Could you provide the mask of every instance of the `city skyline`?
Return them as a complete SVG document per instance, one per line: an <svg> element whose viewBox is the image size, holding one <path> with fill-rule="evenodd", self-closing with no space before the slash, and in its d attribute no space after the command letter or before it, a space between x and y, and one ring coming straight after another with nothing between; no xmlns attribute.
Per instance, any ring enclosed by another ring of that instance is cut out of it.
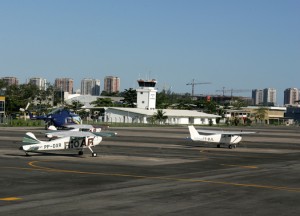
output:
<svg viewBox="0 0 300 216"><path fill-rule="evenodd" d="M230 0L226 1L218 0L209 1L203 0L157 0L147 1L129 0L123 1L113 0L81 1L83 0L40 1L2 0L0 4L1 45L0 54L0 76L12 76L19 77L21 83L25 82L26 78L40 76L52 81L57 77L70 77L74 79L74 88L79 89L82 78L91 77L98 79L110 75L117 76L122 80L121 89L136 88L136 80L151 78L158 80L157 89L170 88L172 92L192 92L191 85L185 85L195 79L195 82L209 82L212 84L195 86L195 94L215 94L224 87L228 89L250 89L273 88L277 89L278 104L283 104L283 93L286 88L299 88L299 82L295 77L300 71L300 28L299 0L285 0L264 1L258 0L248 1ZM236 95L246 95L251 96L250 92Z"/></svg>
<svg viewBox="0 0 300 216"><path fill-rule="evenodd" d="M96 95L100 95L102 91L115 92L120 92L124 91L120 89L120 78L113 76L105 76L102 85L102 90L101 89L101 83L100 79L90 78L84 78L80 81L81 85L80 88L74 88L74 79L69 77L70 78L55 78L54 83L48 82L46 78L40 77L34 77L28 78L25 83L20 83L18 77L7 77L0 77L0 79L5 80L10 85L16 83L21 84L32 83L37 85L41 88L45 88L47 85L47 83L52 84L57 87L61 82L66 83L68 79L72 84L72 87L65 91L69 92L72 88L72 93L79 93L83 95L88 94L96 96ZM280 102L278 102L278 92L276 88L264 87L266 88L255 89L251 89L251 94L243 97L253 98L253 105L262 105L272 104L276 105L281 106ZM290 102L294 101L298 101L300 97L300 88L289 87L284 89L283 94L283 105L290 104L296 104ZM229 94L224 94L224 92L231 92L231 96L237 96L239 95L233 95L233 89L227 91L224 88L223 90L223 96L230 96ZM136 90L140 85L140 81L144 79L142 79L137 80L137 85ZM222 95L222 94L209 94L206 96L213 96ZM145 79L146 80L150 80L155 81L155 85L158 81L154 79ZM173 93L185 94L190 92L182 93L178 92ZM112 90L106 90L105 88L108 88ZM90 92L84 94L81 92ZM109 80L109 84L107 84L107 80Z"/></svg>

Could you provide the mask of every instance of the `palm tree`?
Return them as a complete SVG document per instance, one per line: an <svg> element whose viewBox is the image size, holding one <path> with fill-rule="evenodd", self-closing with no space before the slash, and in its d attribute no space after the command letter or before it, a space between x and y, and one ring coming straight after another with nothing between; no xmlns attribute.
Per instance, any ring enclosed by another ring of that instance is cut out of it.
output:
<svg viewBox="0 0 300 216"><path fill-rule="evenodd" d="M165 122L168 118L168 116L163 115L166 113L162 111L164 110L159 109L158 111L157 109L157 112L153 114L153 118L157 121L160 123L158 124L164 123L165 123Z"/></svg>
<svg viewBox="0 0 300 216"><path fill-rule="evenodd" d="M255 113L255 119L261 120L260 121L261 123L264 119L265 121L265 119L267 115L267 108L263 107L261 107L257 109Z"/></svg>

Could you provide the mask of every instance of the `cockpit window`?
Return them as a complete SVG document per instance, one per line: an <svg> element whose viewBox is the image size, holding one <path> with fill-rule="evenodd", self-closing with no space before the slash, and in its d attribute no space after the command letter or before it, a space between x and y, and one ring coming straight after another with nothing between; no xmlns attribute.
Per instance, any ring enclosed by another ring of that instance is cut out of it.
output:
<svg viewBox="0 0 300 216"><path fill-rule="evenodd" d="M53 115L54 114L60 113L62 109L63 108L57 108L48 113L51 114Z"/></svg>
<svg viewBox="0 0 300 216"><path fill-rule="evenodd" d="M82 121L80 117L78 116L73 116L72 118L74 123L79 124L81 124Z"/></svg>

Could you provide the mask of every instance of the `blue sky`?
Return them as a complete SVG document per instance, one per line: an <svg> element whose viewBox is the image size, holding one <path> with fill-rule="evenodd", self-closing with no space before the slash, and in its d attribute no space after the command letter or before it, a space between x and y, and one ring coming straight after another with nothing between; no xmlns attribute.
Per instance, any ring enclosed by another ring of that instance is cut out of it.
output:
<svg viewBox="0 0 300 216"><path fill-rule="evenodd" d="M75 88L79 88L81 79L86 78L100 79L102 84L105 76L113 75L121 78L121 90L137 87L137 79L155 78L158 82L158 91L165 87L179 93L191 92L191 86L185 85L194 79L198 82L212 82L207 85L195 85L195 94L216 94L218 89L248 89L273 87L277 89L278 104L283 104L283 90L290 87L299 87L300 57L300 0L294 0L106 0L0 0L0 76L17 76L22 83L28 78L36 76L45 78L53 84L55 78L64 77L74 78ZM251 96L251 92L247 92L239 95Z"/></svg>

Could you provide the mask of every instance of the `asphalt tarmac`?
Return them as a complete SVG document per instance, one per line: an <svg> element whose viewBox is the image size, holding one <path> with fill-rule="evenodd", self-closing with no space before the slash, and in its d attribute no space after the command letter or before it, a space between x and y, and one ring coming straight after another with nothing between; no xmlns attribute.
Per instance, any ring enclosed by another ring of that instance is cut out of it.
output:
<svg viewBox="0 0 300 216"><path fill-rule="evenodd" d="M20 215L24 216L41 215L181 215L265 215L300 215L300 127L280 127L240 128L245 131L257 131L257 134L244 136L242 142L236 149L218 148L214 145L193 142L185 139L189 135L187 127L149 128L109 128L118 133L118 137L105 137L100 145L93 149L98 153L98 157L92 157L89 150L84 150L84 155L80 156L75 150L67 151L54 151L46 153L31 153L28 158L20 149L22 138L28 130L35 133L38 138L44 139L42 128L13 128L1 127L0 135L0 215Z"/></svg>

